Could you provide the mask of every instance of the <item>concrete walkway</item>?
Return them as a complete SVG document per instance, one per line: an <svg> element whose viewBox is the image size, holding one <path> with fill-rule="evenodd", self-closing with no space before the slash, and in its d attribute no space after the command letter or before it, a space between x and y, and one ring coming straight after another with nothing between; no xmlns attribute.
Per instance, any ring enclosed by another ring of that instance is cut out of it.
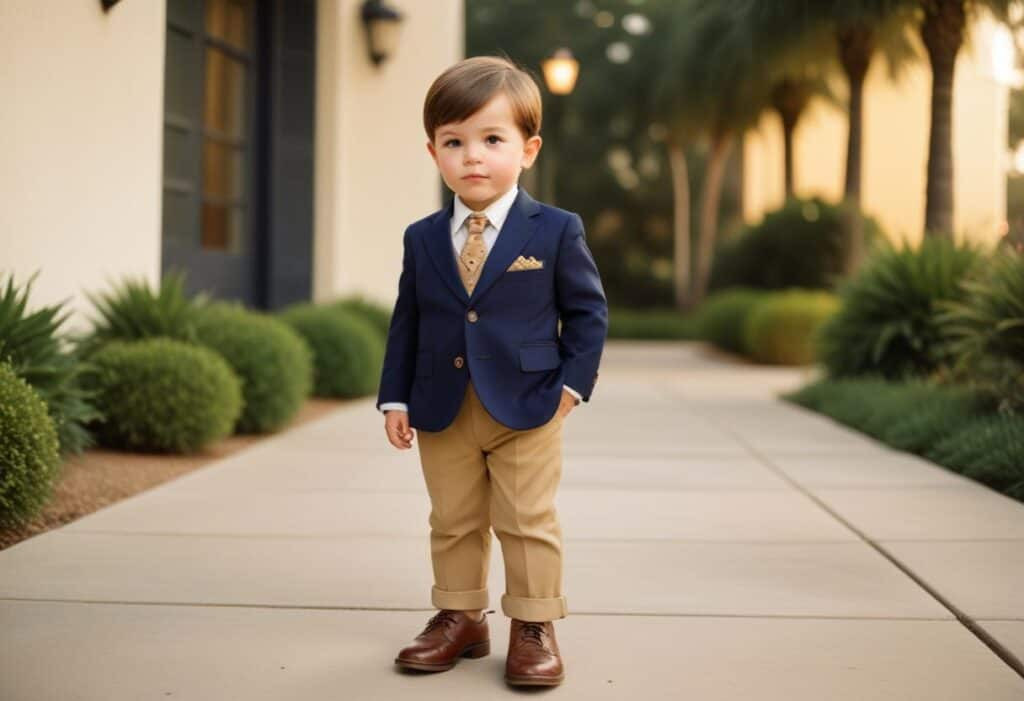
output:
<svg viewBox="0 0 1024 701"><path fill-rule="evenodd" d="M562 687L538 692L565 699L985 700L1024 699L1024 679L982 639L1024 659L1024 506L914 457L893 452L820 416L772 399L773 392L801 384L800 372L737 365L694 344L627 343L609 342L592 402L579 407L566 421L566 458L558 502L565 539L565 590L571 615L555 624L568 675ZM415 450L400 452L389 446L370 398L237 455L0 552L0 700L9 701L160 699L387 699L492 699L520 693L502 682L509 623L497 607L504 580L498 539L492 550L492 655L431 676L396 672L391 659L432 615L426 496Z"/></svg>

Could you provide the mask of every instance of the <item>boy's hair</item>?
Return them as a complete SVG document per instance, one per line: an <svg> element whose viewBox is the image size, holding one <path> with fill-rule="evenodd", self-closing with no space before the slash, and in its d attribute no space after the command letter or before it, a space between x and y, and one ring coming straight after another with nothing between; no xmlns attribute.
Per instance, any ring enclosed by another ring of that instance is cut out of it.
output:
<svg viewBox="0 0 1024 701"><path fill-rule="evenodd" d="M524 136L524 140L540 133L542 109L540 90L536 82L528 71L507 58L495 56L477 56L464 59L452 65L437 77L430 87L425 98L423 117L425 130L430 141L434 142L435 130L442 125L465 120L481 108L500 91L507 95L511 104L514 120Z"/></svg>

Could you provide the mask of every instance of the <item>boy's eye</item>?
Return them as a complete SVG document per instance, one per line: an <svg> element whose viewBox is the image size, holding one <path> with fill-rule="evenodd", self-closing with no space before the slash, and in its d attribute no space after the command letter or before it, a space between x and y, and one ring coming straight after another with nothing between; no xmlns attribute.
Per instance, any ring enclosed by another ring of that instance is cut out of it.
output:
<svg viewBox="0 0 1024 701"><path fill-rule="evenodd" d="M499 142L501 141L501 138L495 135L491 135L486 138L490 139L494 139Z"/></svg>
<svg viewBox="0 0 1024 701"><path fill-rule="evenodd" d="M444 145L447 146L452 144L453 143L457 143L458 141L458 139L448 139L450 140L446 141Z"/></svg>

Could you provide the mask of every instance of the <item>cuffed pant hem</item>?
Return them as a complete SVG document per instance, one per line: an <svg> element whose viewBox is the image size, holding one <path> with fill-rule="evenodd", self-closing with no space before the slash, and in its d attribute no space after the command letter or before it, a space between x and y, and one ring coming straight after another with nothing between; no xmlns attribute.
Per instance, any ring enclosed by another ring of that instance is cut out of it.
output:
<svg viewBox="0 0 1024 701"><path fill-rule="evenodd" d="M533 621L538 622L549 621L564 618L568 613L566 600L564 596L549 598L532 598L511 596L505 593L500 600L503 613L509 617L524 621Z"/></svg>
<svg viewBox="0 0 1024 701"><path fill-rule="evenodd" d="M489 596L487 588L467 591L448 591L439 589L435 584L431 591L431 601L434 606L441 609L458 610L469 610L486 609L489 605Z"/></svg>

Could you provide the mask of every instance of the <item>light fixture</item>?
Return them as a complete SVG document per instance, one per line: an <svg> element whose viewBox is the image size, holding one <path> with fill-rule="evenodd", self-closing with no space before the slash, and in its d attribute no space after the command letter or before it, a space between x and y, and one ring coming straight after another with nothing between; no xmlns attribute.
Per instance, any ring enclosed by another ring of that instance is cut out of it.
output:
<svg viewBox="0 0 1024 701"><path fill-rule="evenodd" d="M366 34L368 51L371 60L376 67L393 55L397 45L399 27L403 17L398 11L384 4L383 0L364 0L361 9L361 17Z"/></svg>
<svg viewBox="0 0 1024 701"><path fill-rule="evenodd" d="M542 62L542 69L548 89L551 93L562 95L571 93L574 88L579 71L579 63L573 56L570 50L566 48L560 48L554 52L552 56Z"/></svg>

